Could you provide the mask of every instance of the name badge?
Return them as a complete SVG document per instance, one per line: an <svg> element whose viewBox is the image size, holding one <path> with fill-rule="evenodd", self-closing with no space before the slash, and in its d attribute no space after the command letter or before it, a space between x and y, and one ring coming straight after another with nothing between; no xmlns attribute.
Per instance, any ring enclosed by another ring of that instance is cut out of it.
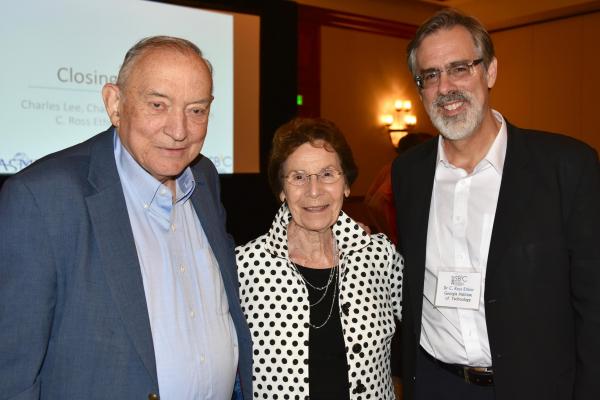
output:
<svg viewBox="0 0 600 400"><path fill-rule="evenodd" d="M479 309L481 289L481 272L446 271L438 271L437 284L435 300L435 306L442 307L469 309L475 310Z"/></svg>

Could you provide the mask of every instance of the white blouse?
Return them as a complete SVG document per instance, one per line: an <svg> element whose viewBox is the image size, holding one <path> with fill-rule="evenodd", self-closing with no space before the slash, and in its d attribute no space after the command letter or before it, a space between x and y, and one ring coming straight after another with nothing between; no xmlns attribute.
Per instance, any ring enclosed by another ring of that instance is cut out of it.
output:
<svg viewBox="0 0 600 400"><path fill-rule="evenodd" d="M308 292L303 280L288 258L287 228L292 216L284 203L276 216L269 232L246 244L236 248L241 305L249 326L253 341L253 390L255 399L308 399L308 365L309 309ZM403 260L384 234L369 235L353 220L341 211L338 220L332 228L339 253L339 310L349 369L348 374L351 400L373 399L377 400L394 399L390 368L390 343L395 330L394 315L400 320L401 310Z"/></svg>

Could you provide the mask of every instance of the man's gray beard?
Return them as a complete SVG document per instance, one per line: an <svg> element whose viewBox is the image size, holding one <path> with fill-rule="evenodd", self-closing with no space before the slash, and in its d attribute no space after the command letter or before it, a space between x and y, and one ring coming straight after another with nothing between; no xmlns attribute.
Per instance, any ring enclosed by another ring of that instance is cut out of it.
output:
<svg viewBox="0 0 600 400"><path fill-rule="evenodd" d="M467 138L472 135L481 124L483 120L484 115L481 104L469 94L464 92L453 92L447 95L441 95L431 104L427 105L427 111L433 124L438 130L443 137L449 140L459 140ZM454 100L464 100L467 106L463 113L449 117L445 117L440 111L438 104L442 104Z"/></svg>

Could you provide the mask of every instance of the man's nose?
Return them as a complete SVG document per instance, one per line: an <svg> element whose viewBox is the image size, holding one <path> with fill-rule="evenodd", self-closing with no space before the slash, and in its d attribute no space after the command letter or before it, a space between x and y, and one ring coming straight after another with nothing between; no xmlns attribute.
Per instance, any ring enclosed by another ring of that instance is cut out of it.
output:
<svg viewBox="0 0 600 400"><path fill-rule="evenodd" d="M172 109L169 114L167 120L164 130L165 133L172 138L177 141L181 141L185 139L187 134L185 129L186 123L186 116L184 110Z"/></svg>
<svg viewBox="0 0 600 400"><path fill-rule="evenodd" d="M454 81L449 75L449 74L444 71L440 74L437 88L439 93L443 94L447 94L448 93L456 90L456 86Z"/></svg>

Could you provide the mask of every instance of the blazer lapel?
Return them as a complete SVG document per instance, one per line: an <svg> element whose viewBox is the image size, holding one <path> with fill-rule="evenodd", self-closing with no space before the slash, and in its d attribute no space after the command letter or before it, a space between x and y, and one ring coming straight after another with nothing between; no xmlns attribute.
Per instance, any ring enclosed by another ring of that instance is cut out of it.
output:
<svg viewBox="0 0 600 400"><path fill-rule="evenodd" d="M89 181L97 191L86 199L93 229L98 245L108 284L127 331L146 368L157 384L156 364L150 325L142 278L132 230L123 192L115 163L113 152L113 130L109 130L92 148L90 158Z"/></svg>
<svg viewBox="0 0 600 400"><path fill-rule="evenodd" d="M411 173L404 174L405 179L410 179L408 186L411 190L406 198L410 199L407 204L402 204L398 206L408 208L403 212L407 215L409 227L405 232L411 232L412 237L405 238L407 245L405 250L413 253L408 255L408 261L406 267L409 277L408 282L413 282L408 285L409 294L414 312L414 321L420 321L422 309L427 237L430 207L436 166L438 138L426 144L427 148L422 155L412 166ZM420 332L420 324L415 324L415 333Z"/></svg>
<svg viewBox="0 0 600 400"><path fill-rule="evenodd" d="M494 276L501 271L501 263L515 231L519 229L519 221L527 220L527 211L532 191L535 186L534 178L528 166L528 159L526 146L518 129L507 123L508 136L507 150L498 200L494 221L486 271L486 284L485 296L486 300L496 299L502 295L496 288Z"/></svg>
<svg viewBox="0 0 600 400"><path fill-rule="evenodd" d="M216 189L210 185L201 166L197 166L193 170L197 185L197 187L191 197L194 208L216 259L219 267L229 304L235 304L239 303L238 290L237 286L231 284L237 282L237 276L232 275L236 272L228 265L235 265L235 259L231 256L229 244L229 236L223 229L225 221L221 219L219 215L218 205L214 203L213 199L219 199L219 193L211 192ZM235 309L235 307L230 307L230 309Z"/></svg>

